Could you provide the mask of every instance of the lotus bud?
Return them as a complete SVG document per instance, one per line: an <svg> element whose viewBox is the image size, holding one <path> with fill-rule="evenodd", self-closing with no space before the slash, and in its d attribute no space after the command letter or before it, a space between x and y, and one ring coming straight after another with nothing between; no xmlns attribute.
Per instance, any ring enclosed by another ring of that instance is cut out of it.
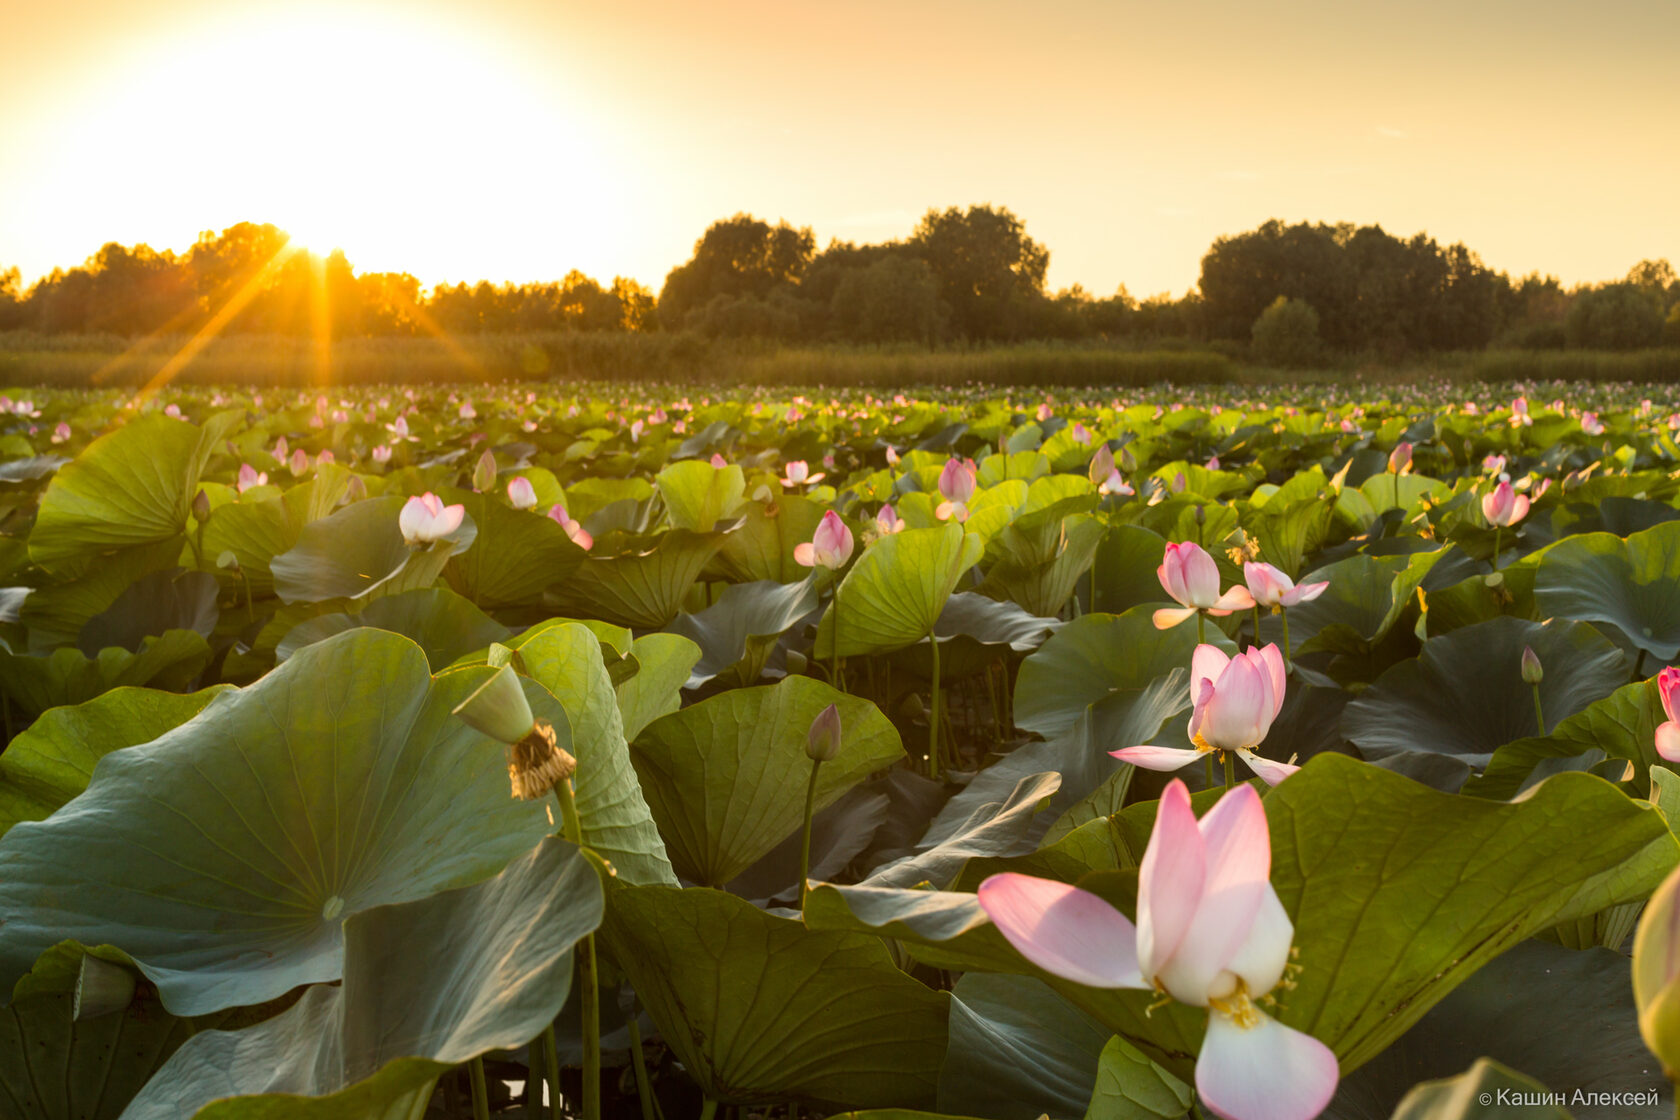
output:
<svg viewBox="0 0 1680 1120"><path fill-rule="evenodd" d="M509 500L514 508L524 510L533 508L537 505L538 499L532 484L525 476L513 478L509 483L507 489Z"/></svg>
<svg viewBox="0 0 1680 1120"><path fill-rule="evenodd" d="M1193 517L1198 527L1204 527L1206 523L1206 513L1204 505L1198 504L1195 508Z"/></svg>
<svg viewBox="0 0 1680 1120"><path fill-rule="evenodd" d="M1531 685L1537 685L1543 680L1543 669L1540 661L1534 650L1530 647L1525 646L1521 656L1521 672L1523 683Z"/></svg>
<svg viewBox="0 0 1680 1120"><path fill-rule="evenodd" d="M72 1014L73 1021L81 1021L124 1010L132 1003L137 985L136 977L128 968L84 953L73 997Z"/></svg>
<svg viewBox="0 0 1680 1120"><path fill-rule="evenodd" d="M785 656L785 667L788 675L803 675L808 667L808 658L798 651L788 650Z"/></svg>
<svg viewBox="0 0 1680 1120"><path fill-rule="evenodd" d="M491 451L486 449L477 460L472 475L471 481L474 491L482 493L487 492L494 487L497 474L497 464Z"/></svg>
<svg viewBox="0 0 1680 1120"><path fill-rule="evenodd" d="M1664 881L1649 900L1635 932L1632 959L1633 987L1640 1032L1647 1046L1660 1060L1671 1078L1680 1068L1680 983L1675 983L1680 977L1680 869L1676 869Z"/></svg>
<svg viewBox="0 0 1680 1120"><path fill-rule="evenodd" d="M346 486L340 505L348 505L367 497L367 486L360 475L352 475Z"/></svg>
<svg viewBox="0 0 1680 1120"><path fill-rule="evenodd" d="M201 525L205 523L210 519L211 513L210 501L207 492L200 489L191 502L191 514L194 520Z"/></svg>
<svg viewBox="0 0 1680 1120"><path fill-rule="evenodd" d="M1092 483L1099 486L1105 483L1115 471L1114 455L1106 443L1101 445L1091 459L1089 465L1088 474Z"/></svg>
<svg viewBox="0 0 1680 1120"><path fill-rule="evenodd" d="M490 737L507 744L517 743L531 733L535 720L517 676L512 669L504 666L453 710L453 714L473 728Z"/></svg>
<svg viewBox="0 0 1680 1120"><path fill-rule="evenodd" d="M834 760L840 752L842 741L842 728L837 705L830 703L813 721L809 729L806 750L807 757L816 762L826 762Z"/></svg>
<svg viewBox="0 0 1680 1120"><path fill-rule="evenodd" d="M1119 462L1120 469L1127 473L1135 472L1138 465L1136 456L1129 445L1122 447Z"/></svg>
<svg viewBox="0 0 1680 1120"><path fill-rule="evenodd" d="M399 512L399 528L409 547L421 547L448 536L459 528L464 520L465 509L463 504L445 505L435 494L428 492L422 495L410 497Z"/></svg>
<svg viewBox="0 0 1680 1120"><path fill-rule="evenodd" d="M1387 468L1390 473L1403 474L1410 466L1412 461L1413 445L1409 442L1400 442L1393 449L1388 460Z"/></svg>

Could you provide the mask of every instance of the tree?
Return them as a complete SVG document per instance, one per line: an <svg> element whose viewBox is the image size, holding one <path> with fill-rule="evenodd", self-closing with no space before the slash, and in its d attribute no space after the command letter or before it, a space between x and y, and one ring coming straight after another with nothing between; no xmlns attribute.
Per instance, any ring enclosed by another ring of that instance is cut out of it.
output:
<svg viewBox="0 0 1680 1120"><path fill-rule="evenodd" d="M1269 364L1285 368L1297 368L1309 365L1319 357L1319 315L1306 301L1279 296L1255 321L1251 330L1253 349L1256 357Z"/></svg>
<svg viewBox="0 0 1680 1120"><path fill-rule="evenodd" d="M690 312L708 304L718 296L766 298L777 286L796 286L813 257L816 242L810 228L796 229L781 221L775 227L744 213L712 224L696 244L693 258L670 272L659 297L660 320L663 326L681 328Z"/></svg>
<svg viewBox="0 0 1680 1120"><path fill-rule="evenodd" d="M927 262L939 285L939 295L949 309L956 333L971 339L1020 338L1025 321L1044 300L1043 288L1050 252L1027 236L1022 221L1006 208L987 205L931 210L923 217L906 245L909 252Z"/></svg>
<svg viewBox="0 0 1680 1120"><path fill-rule="evenodd" d="M886 255L867 266L844 269L829 307L831 326L846 339L873 343L905 341L931 345L940 333L946 311L939 297L939 284L926 261L901 255Z"/></svg>
<svg viewBox="0 0 1680 1120"><path fill-rule="evenodd" d="M26 313L20 270L16 266L0 271L0 330L13 329L22 326L25 321Z"/></svg>
<svg viewBox="0 0 1680 1120"><path fill-rule="evenodd" d="M1578 294L1564 322L1565 337L1570 348L1625 350L1656 346L1660 343L1663 331L1663 314L1657 298L1648 290L1626 282L1604 285Z"/></svg>

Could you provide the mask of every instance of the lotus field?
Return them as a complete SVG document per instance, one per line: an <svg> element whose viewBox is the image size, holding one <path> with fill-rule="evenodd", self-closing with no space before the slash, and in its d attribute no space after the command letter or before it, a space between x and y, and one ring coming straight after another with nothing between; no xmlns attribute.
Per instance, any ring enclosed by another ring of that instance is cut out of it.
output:
<svg viewBox="0 0 1680 1120"><path fill-rule="evenodd" d="M1238 1120L1671 1116L1680 1057L1680 847L1671 828L1680 799L1680 413L1665 389L1533 386L1353 394L1344 387L1008 397L981 390L801 396L519 386L425 389L18 392L0 400L0 678L8 743L0 761L0 1117L96 1120L485 1117L1231 1118Z"/></svg>

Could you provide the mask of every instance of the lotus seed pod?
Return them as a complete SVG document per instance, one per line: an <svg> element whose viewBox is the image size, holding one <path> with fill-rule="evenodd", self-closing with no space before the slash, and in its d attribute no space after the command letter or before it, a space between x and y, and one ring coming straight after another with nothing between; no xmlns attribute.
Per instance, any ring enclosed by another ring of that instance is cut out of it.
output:
<svg viewBox="0 0 1680 1120"><path fill-rule="evenodd" d="M455 709L452 713L473 728L490 737L507 744L518 743L531 733L535 720L517 676L511 668L503 666Z"/></svg>
<svg viewBox="0 0 1680 1120"><path fill-rule="evenodd" d="M72 1012L73 1020L80 1021L120 1011L128 1007L133 999L137 984L136 977L129 969L86 953L82 958L80 971L74 993Z"/></svg>

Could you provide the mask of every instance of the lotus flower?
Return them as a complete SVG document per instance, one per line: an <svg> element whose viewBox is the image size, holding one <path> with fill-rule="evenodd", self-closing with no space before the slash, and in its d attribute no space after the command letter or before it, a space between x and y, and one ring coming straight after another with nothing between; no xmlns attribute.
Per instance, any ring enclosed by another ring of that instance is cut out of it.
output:
<svg viewBox="0 0 1680 1120"><path fill-rule="evenodd" d="M373 448L371 454L372 459L377 463L383 464L389 462L392 456L392 448L388 445L381 444Z"/></svg>
<svg viewBox="0 0 1680 1120"><path fill-rule="evenodd" d="M715 453L710 457L710 465L716 469L723 470L729 465L721 454Z"/></svg>
<svg viewBox="0 0 1680 1120"><path fill-rule="evenodd" d="M399 526L406 542L412 547L426 545L448 536L456 531L462 523L465 513L464 505L460 504L445 506L440 498L430 491L422 495L409 498L399 514Z"/></svg>
<svg viewBox="0 0 1680 1120"><path fill-rule="evenodd" d="M468 400L460 405L458 412L459 419L467 420L475 419L477 414L472 403Z"/></svg>
<svg viewBox="0 0 1680 1120"><path fill-rule="evenodd" d="M812 541L798 544L793 552L795 561L805 567L823 567L835 572L843 567L852 556L855 541L851 531L833 510L825 512L814 533Z"/></svg>
<svg viewBox="0 0 1680 1120"><path fill-rule="evenodd" d="M508 499L514 508L523 510L532 509L537 505L538 499L532 484L525 476L517 476L507 484Z"/></svg>
<svg viewBox="0 0 1680 1120"><path fill-rule="evenodd" d="M295 476L301 476L309 471L310 459L305 450L299 448L292 451L289 463L290 472Z"/></svg>
<svg viewBox="0 0 1680 1120"><path fill-rule="evenodd" d="M1413 453L1413 444L1409 442L1399 442L1392 451L1387 462L1387 469L1390 473L1399 474L1404 473L1411 465Z"/></svg>
<svg viewBox="0 0 1680 1120"><path fill-rule="evenodd" d="M238 473L236 485L238 493L243 493L252 488L258 486L266 485L268 481L268 476L266 472L258 472L248 463L242 465Z"/></svg>
<svg viewBox="0 0 1680 1120"><path fill-rule="evenodd" d="M1300 767L1263 758L1252 751L1264 740L1284 701L1286 673L1283 657L1276 644L1249 649L1232 658L1213 645L1198 645L1192 660L1190 696L1194 705L1188 733L1196 749L1149 746L1135 746L1109 752L1113 757L1147 769L1162 771L1178 770L1212 751L1234 753L1268 784L1276 786Z"/></svg>
<svg viewBox="0 0 1680 1120"><path fill-rule="evenodd" d="M1657 727L1655 733L1655 748L1661 757L1671 762L1680 762L1680 718L1676 714L1676 694L1680 692L1680 668L1666 667L1658 675L1656 679L1662 705L1668 720Z"/></svg>
<svg viewBox="0 0 1680 1120"><path fill-rule="evenodd" d="M1512 427L1531 426L1533 422L1526 397L1520 396L1513 399L1511 406L1510 424Z"/></svg>
<svg viewBox="0 0 1680 1120"><path fill-rule="evenodd" d="M1108 445L1104 442L1093 455L1088 466L1088 476L1093 485L1101 487L1113 474L1117 473L1115 461L1111 450Z"/></svg>
<svg viewBox="0 0 1680 1120"><path fill-rule="evenodd" d="M72 430L70 425L66 422L61 421L55 427L52 436L50 437L51 443L56 444L67 442L72 436Z"/></svg>
<svg viewBox="0 0 1680 1120"><path fill-rule="evenodd" d="M405 416L398 415L392 424L386 426L387 431L391 433L393 443L398 443L406 441L417 441L418 437L412 435Z"/></svg>
<svg viewBox="0 0 1680 1120"><path fill-rule="evenodd" d="M823 472L811 473L807 462L803 460L794 460L787 463L784 470L784 476L778 480L784 487L796 487L804 485L813 485L822 480L825 476Z"/></svg>
<svg viewBox="0 0 1680 1120"><path fill-rule="evenodd" d="M1297 585L1284 573L1269 563L1251 561L1244 564L1245 589L1233 588L1226 596L1234 600L1240 592L1246 594L1251 600L1247 607L1259 606L1268 608L1276 613L1287 607L1318 598L1328 586L1328 581Z"/></svg>
<svg viewBox="0 0 1680 1120"><path fill-rule="evenodd" d="M1522 520L1529 513L1530 499L1525 495L1517 494L1509 481L1500 481L1495 489L1482 497L1482 511L1489 524L1496 527L1508 527Z"/></svg>
<svg viewBox="0 0 1680 1120"><path fill-rule="evenodd" d="M889 535L902 531L906 526L905 520L899 517L891 504L887 504L882 506L876 517L877 524L882 534Z"/></svg>
<svg viewBox="0 0 1680 1120"><path fill-rule="evenodd" d="M967 503L974 493L977 485L977 468L971 459L960 460L954 457L948 459L939 476L938 489L944 499L935 512L940 521L954 519L965 522L969 514Z"/></svg>
<svg viewBox="0 0 1680 1120"><path fill-rule="evenodd" d="M1219 573L1217 565L1209 554L1194 542L1172 542L1167 545L1163 561L1157 572L1161 585L1181 607L1158 609L1152 617L1157 629L1168 629L1181 623L1201 611L1217 616L1228 615L1235 609L1245 609L1253 605L1251 597L1242 588L1234 588L1222 596L1219 590Z"/></svg>
<svg viewBox="0 0 1680 1120"><path fill-rule="evenodd" d="M572 541L585 551L590 550L594 544L592 535L585 530L577 520L571 518L563 505L557 504L550 508L548 516L562 527Z"/></svg>
<svg viewBox="0 0 1680 1120"><path fill-rule="evenodd" d="M1291 970L1292 923L1269 880L1271 848L1264 811L1252 787L1234 787L1198 822L1183 782L1175 780L1166 787L1140 868L1136 926L1101 897L1070 885L1012 872L991 876L978 887L978 902L1007 940L1030 962L1047 972L1090 987L1159 990L1179 1001L1209 1010L1207 1029L1194 1072L1202 1106L1226 1120L1311 1120L1328 1104L1338 1081L1337 1057L1323 1042L1275 1021L1259 1006Z"/></svg>
<svg viewBox="0 0 1680 1120"><path fill-rule="evenodd" d="M1583 432L1588 435L1596 437L1604 434L1605 429L1596 412L1583 412L1580 422Z"/></svg>

